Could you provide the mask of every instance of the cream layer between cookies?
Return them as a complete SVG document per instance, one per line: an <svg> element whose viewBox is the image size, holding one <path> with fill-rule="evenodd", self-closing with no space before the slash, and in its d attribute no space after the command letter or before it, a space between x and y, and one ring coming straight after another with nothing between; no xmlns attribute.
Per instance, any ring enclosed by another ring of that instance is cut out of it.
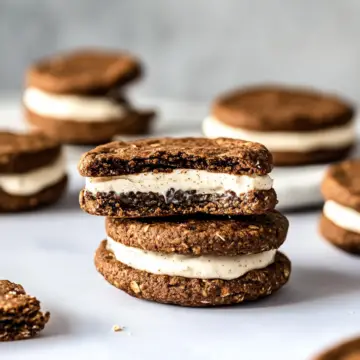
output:
<svg viewBox="0 0 360 360"><path fill-rule="evenodd" d="M227 191L232 191L236 194L241 194L256 190L270 190L274 182L269 175L260 176L258 175L237 175L209 172L204 170L180 169L167 173L157 173L153 172L125 175L113 177L99 178L86 177L86 190L94 194L99 192L104 193L108 193L112 192L119 193L139 192L146 193L152 192L161 194L165 196L169 190L194 191L198 194L221 194Z"/></svg>
<svg viewBox="0 0 360 360"><path fill-rule="evenodd" d="M360 234L360 213L353 209L354 208L347 207L336 202L332 200L327 200L324 205L323 212L326 218L332 222L336 225L346 230Z"/></svg>
<svg viewBox="0 0 360 360"><path fill-rule="evenodd" d="M140 270L159 275L180 276L188 278L233 280L240 277L253 270L262 269L268 266L274 262L277 250L271 250L256 254L232 256L218 256L210 255L194 256L175 254L166 254L129 247L114 241L111 237L107 237L107 250L112 252L117 260L135 269Z"/></svg>
<svg viewBox="0 0 360 360"><path fill-rule="evenodd" d="M127 111L121 104L117 103L106 97L95 97L75 95L69 95L49 93L36 88L31 87L24 90L23 101L27 109L36 114L42 116L49 117L60 120L84 121L87 122L105 122L114 119L118 119L124 116Z"/></svg>
<svg viewBox="0 0 360 360"><path fill-rule="evenodd" d="M52 164L23 173L19 174L0 174L0 188L8 194L18 196L27 196L35 194L46 188L59 182L66 174L66 163L64 154L62 152L57 159Z"/></svg>
<svg viewBox="0 0 360 360"><path fill-rule="evenodd" d="M283 132L279 131L265 132L244 129L230 126L223 123L213 116L208 116L203 123L203 131L204 135L210 138L224 137L247 140L247 141L258 142L266 146L270 151L285 152L306 152L324 149L332 149L343 148L352 144L355 140L355 120L345 125L331 128L305 132Z"/></svg>

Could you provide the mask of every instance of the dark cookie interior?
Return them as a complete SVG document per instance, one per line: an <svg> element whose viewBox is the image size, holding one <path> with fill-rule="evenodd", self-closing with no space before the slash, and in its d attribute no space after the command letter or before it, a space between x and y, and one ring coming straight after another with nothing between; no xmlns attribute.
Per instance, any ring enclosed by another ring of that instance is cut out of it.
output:
<svg viewBox="0 0 360 360"><path fill-rule="evenodd" d="M80 200L80 204L83 209L89 213L103 216L122 217L145 217L164 216L203 213L218 215L238 215L261 214L274 209L277 202L276 194L274 189L257 191L251 191L244 194L237 195L231 191L227 191L222 194L197 194L196 191L185 191L170 189L165 196L157 193L151 193L133 192L118 194L114 192L93 194L85 190L81 193Z"/></svg>
<svg viewBox="0 0 360 360"><path fill-rule="evenodd" d="M128 142L114 142L100 146L83 155L79 164L79 171L82 176L93 177L113 176L152 171L171 171L175 169L195 169L234 174L251 174L264 175L272 171L272 157L270 152L261 144L237 140L221 138L216 139L194 138L164 138L160 139L151 139Z"/></svg>

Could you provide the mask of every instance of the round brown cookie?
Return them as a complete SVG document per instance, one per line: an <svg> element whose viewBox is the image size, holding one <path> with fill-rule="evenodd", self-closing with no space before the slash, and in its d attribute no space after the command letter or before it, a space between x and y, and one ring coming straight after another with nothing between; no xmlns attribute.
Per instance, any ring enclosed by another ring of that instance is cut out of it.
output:
<svg viewBox="0 0 360 360"><path fill-rule="evenodd" d="M216 118L222 122L231 126L260 131L292 131L303 132L312 131L345 124L352 120L354 115L354 110L351 105L332 95L326 94L309 89L295 88L283 86L271 85L267 86L256 86L234 91L218 98L214 103L212 112Z"/></svg>
<svg viewBox="0 0 360 360"><path fill-rule="evenodd" d="M134 269L116 260L113 254L106 249L106 241L103 241L95 254L95 264L97 269L105 278L111 284L133 296L144 299L158 302L186 306L198 307L235 304L260 298L271 294L280 288L288 281L291 270L291 265L287 257L278 252L274 263L263 269L251 271L239 278L232 280L205 280L172 276L161 275L157 275Z"/></svg>
<svg viewBox="0 0 360 360"><path fill-rule="evenodd" d="M325 351L313 359L317 360L360 360L360 337L353 339L337 345Z"/></svg>
<svg viewBox="0 0 360 360"><path fill-rule="evenodd" d="M336 225L323 214L322 215L320 221L319 230L323 237L327 239L332 244L346 252L356 255L360 255L360 234L344 229Z"/></svg>
<svg viewBox="0 0 360 360"><path fill-rule="evenodd" d="M7 341L20 340L30 338L36 335L44 328L50 317L50 312L43 313L40 309L40 303L37 299L26 294L22 286L10 282L6 280L0 280L0 341Z"/></svg>
<svg viewBox="0 0 360 360"><path fill-rule="evenodd" d="M321 150L306 152L282 152L272 151L273 158L276 165L281 166L289 166L311 164L320 164L338 161L346 158L352 152L356 145L352 145L334 150Z"/></svg>
<svg viewBox="0 0 360 360"><path fill-rule="evenodd" d="M272 155L264 146L258 143L222 138L213 139L199 138L159 138L157 139L149 139L126 142L119 141L99 146L83 155L80 160L78 168L81 175L87 177L100 177L139 173L151 171L168 172L174 169L193 169L227 173L231 174L262 175L268 174L272 169Z"/></svg>
<svg viewBox="0 0 360 360"><path fill-rule="evenodd" d="M324 177L321 188L325 200L332 200L347 207L353 208L360 213L360 160L349 160L337 164L331 165Z"/></svg>
<svg viewBox="0 0 360 360"><path fill-rule="evenodd" d="M65 120L61 120L49 117L40 116L25 108L27 122L46 135L62 143L84 145L89 144L93 145L100 144L110 141L116 135L122 134L126 135L133 134L146 134L149 130L152 119L153 120L155 113L151 111L139 112L132 110L119 119L109 119L109 121L91 122L81 122L71 119Z"/></svg>
<svg viewBox="0 0 360 360"><path fill-rule="evenodd" d="M35 209L47 205L54 204L59 201L66 189L67 184L68 180L66 174L60 181L34 194L25 196L14 195L6 193L0 187L0 212L16 212L27 211Z"/></svg>
<svg viewBox="0 0 360 360"><path fill-rule="evenodd" d="M113 87L118 87L126 84L140 77L142 72L141 65L135 57L123 52L110 51L97 49L83 49L46 58L39 61L31 66L28 71L26 81L28 87L35 87L47 92L63 94L103 94Z"/></svg>
<svg viewBox="0 0 360 360"><path fill-rule="evenodd" d="M29 133L15 133L4 131L0 132L0 174L24 173L40 167L46 166L52 163L60 154L61 148L58 142L43 135L37 132Z"/></svg>
<svg viewBox="0 0 360 360"><path fill-rule="evenodd" d="M257 253L279 248L286 239L288 227L288 219L278 212L274 211L263 215L240 217L212 217L206 216L165 218L167 220L160 218L138 219L126 219L106 218L106 233L114 240L130 247L135 247L145 250L166 253L175 253L187 255L237 255Z"/></svg>
<svg viewBox="0 0 360 360"><path fill-rule="evenodd" d="M273 85L250 87L228 93L216 99L213 105L211 114L214 119L209 118L204 121L204 134L209 137L220 136L230 136L233 129L231 137L238 137L254 141L259 141L269 148L273 155L275 165L286 166L321 163L343 159L348 155L355 145L355 132L352 128L355 112L354 107L336 96L309 89ZM335 141L324 145L324 139L319 139L319 131L340 131L339 144ZM280 147L281 138L284 138L284 148ZM300 136L305 137L302 142ZM312 135L316 138L311 141ZM285 136L292 136L286 139Z"/></svg>

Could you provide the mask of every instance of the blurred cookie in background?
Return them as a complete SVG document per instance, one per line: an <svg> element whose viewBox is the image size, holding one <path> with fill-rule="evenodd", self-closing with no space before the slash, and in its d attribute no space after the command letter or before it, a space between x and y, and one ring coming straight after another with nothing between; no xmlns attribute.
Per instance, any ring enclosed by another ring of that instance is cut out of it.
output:
<svg viewBox="0 0 360 360"><path fill-rule="evenodd" d="M360 336L351 340L344 342L324 351L324 352L315 357L314 360L360 360Z"/></svg>
<svg viewBox="0 0 360 360"><path fill-rule="evenodd" d="M325 199L325 202L320 223L320 232L330 243L347 252L360 255L360 160L348 160L331 166L326 174L322 184L322 193Z"/></svg>
<svg viewBox="0 0 360 360"><path fill-rule="evenodd" d="M97 144L109 141L117 134L132 132L141 134L148 131L151 118L147 116L141 116L142 113L133 108L126 98L124 91L126 85L140 78L142 74L142 66L138 59L126 53L96 49L74 51L58 55L38 61L29 68L26 77L26 87L23 98L26 118L29 123L47 135L63 143L74 144Z"/></svg>
<svg viewBox="0 0 360 360"><path fill-rule="evenodd" d="M345 158L355 145L355 123L354 119L355 111L352 105L335 96L318 92L314 90L273 85L274 86L255 86L233 91L221 96L214 102L210 115L203 121L203 133L209 138L226 137L237 138L262 143L272 152L274 159L274 164L280 166L290 166L321 163L334 161Z"/></svg>
<svg viewBox="0 0 360 360"><path fill-rule="evenodd" d="M64 192L67 183L66 164L64 156L60 145L55 141L39 133L18 134L4 131L0 133L0 212L12 212L28 210L44 205L52 204L59 200Z"/></svg>

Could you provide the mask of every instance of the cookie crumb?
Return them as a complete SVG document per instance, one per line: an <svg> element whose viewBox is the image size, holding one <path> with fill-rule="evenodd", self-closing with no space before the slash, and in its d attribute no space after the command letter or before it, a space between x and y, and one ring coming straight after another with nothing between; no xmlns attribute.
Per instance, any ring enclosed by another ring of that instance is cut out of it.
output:
<svg viewBox="0 0 360 360"><path fill-rule="evenodd" d="M123 328L118 325L113 325L112 330L115 332L119 332L123 331Z"/></svg>

